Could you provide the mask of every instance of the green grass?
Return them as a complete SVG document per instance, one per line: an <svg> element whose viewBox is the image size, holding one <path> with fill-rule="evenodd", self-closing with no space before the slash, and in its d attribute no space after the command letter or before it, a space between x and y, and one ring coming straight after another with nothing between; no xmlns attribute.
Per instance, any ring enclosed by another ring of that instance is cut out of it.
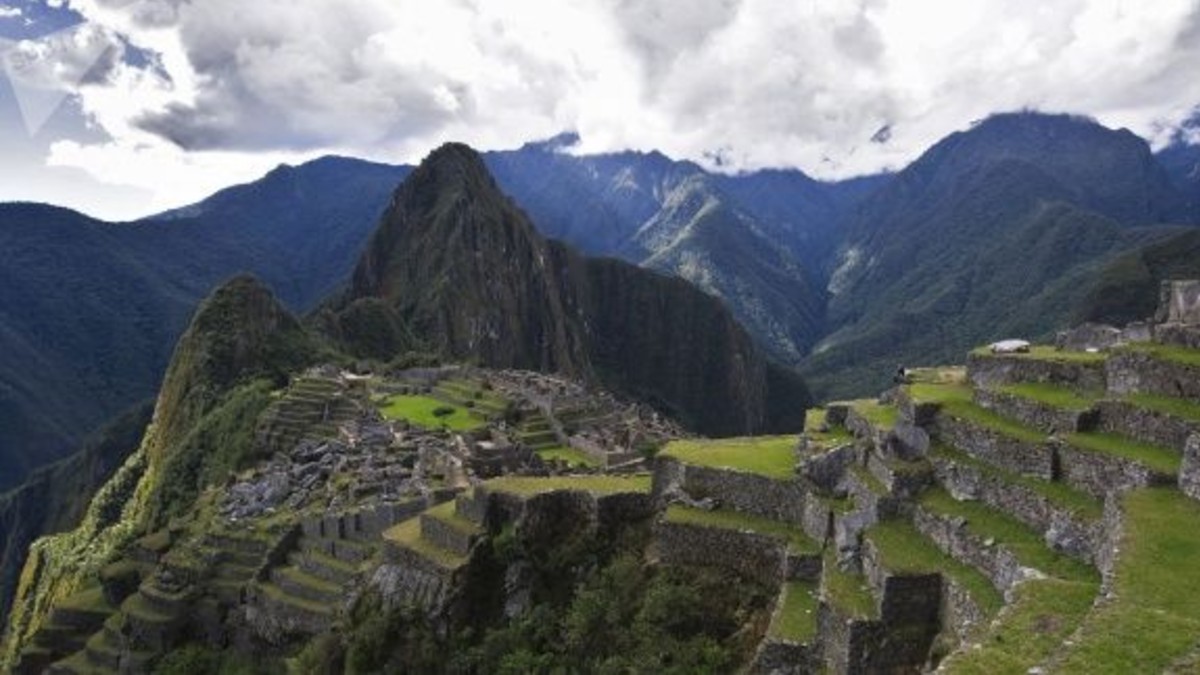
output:
<svg viewBox="0 0 1200 675"><path fill-rule="evenodd" d="M1003 598L987 577L975 569L960 562L945 554L928 540L908 521L892 520L878 523L866 532L866 538L875 545L881 557L882 564L890 571L905 574L921 574L944 573L964 587L979 606L990 615L994 615L1003 606Z"/></svg>
<svg viewBox="0 0 1200 675"><path fill-rule="evenodd" d="M63 609L101 614L113 613L116 609L107 600L104 595L102 586L98 586L73 594L57 604Z"/></svg>
<svg viewBox="0 0 1200 675"><path fill-rule="evenodd" d="M1075 448L1126 459L1140 463L1158 472L1169 474L1178 474L1182 456L1170 449L1138 441L1111 433L1093 432L1068 434L1065 438L1066 442Z"/></svg>
<svg viewBox="0 0 1200 675"><path fill-rule="evenodd" d="M1049 579L1027 581L1017 588L1013 602L1004 609L984 634L978 634L979 647L962 649L943 662L939 671L948 675L1026 675L1031 668L1042 662L1070 636L1090 609L1098 589L1095 583Z"/></svg>
<svg viewBox="0 0 1200 675"><path fill-rule="evenodd" d="M1065 350L1059 350L1052 346L1046 345L1033 345L1028 353L992 354L988 346L984 346L976 349L971 354L997 358L1018 358L1034 360L1054 361L1068 363L1103 363L1107 358L1107 354L1100 352L1088 352Z"/></svg>
<svg viewBox="0 0 1200 675"><path fill-rule="evenodd" d="M1125 400L1137 406L1183 419L1194 422L1200 422L1200 404L1189 400L1151 394L1138 393L1127 396Z"/></svg>
<svg viewBox="0 0 1200 675"><path fill-rule="evenodd" d="M614 475L593 475L591 476L561 476L551 477L507 476L490 480L484 483L487 488L493 491L510 493L526 497L561 490L572 490L588 492L598 496L630 492L649 493L651 488L651 477L647 475L622 476Z"/></svg>
<svg viewBox="0 0 1200 675"><path fill-rule="evenodd" d="M944 445L935 445L931 450L931 455L977 469L985 474L993 476L1008 483L1012 483L1033 491L1057 506L1070 511L1083 518L1097 520L1103 516L1103 503L1091 495L1073 488L1063 483L1047 481L1014 473L985 463L967 454Z"/></svg>
<svg viewBox="0 0 1200 675"><path fill-rule="evenodd" d="M389 398L381 408L381 412L386 419L402 419L418 426L430 429L447 428L454 431L467 431L477 429L485 425L485 421L471 413L466 409L431 397L415 395L398 395ZM440 408L452 408L454 413L441 417L435 416L432 412Z"/></svg>
<svg viewBox="0 0 1200 675"><path fill-rule="evenodd" d="M443 522L461 532L472 534L480 532L480 528L473 522L457 514L455 501L451 500L426 510L425 514Z"/></svg>
<svg viewBox="0 0 1200 675"><path fill-rule="evenodd" d="M554 460L566 462L569 466L598 467L599 463L594 459L585 453L577 449L559 446L536 451L536 454L544 460Z"/></svg>
<svg viewBox="0 0 1200 675"><path fill-rule="evenodd" d="M392 527L384 532L384 540L409 549L447 569L454 569L462 566L466 561L465 557L457 555L452 551L439 547L421 536L420 517L410 519Z"/></svg>
<svg viewBox="0 0 1200 675"><path fill-rule="evenodd" d="M333 608L328 605L289 594L273 583L259 583L257 588L275 601L292 605L316 614L329 614L333 612Z"/></svg>
<svg viewBox="0 0 1200 675"><path fill-rule="evenodd" d="M1189 366L1200 367L1200 350L1192 349L1176 345L1167 345L1155 343L1135 343L1126 345L1125 349L1146 354L1160 360L1167 361Z"/></svg>
<svg viewBox="0 0 1200 675"><path fill-rule="evenodd" d="M1086 410L1092 407L1100 397L1100 394L1085 396L1067 388L1046 383L1038 383L1028 382L1001 387L999 391L1038 402L1057 408L1076 411L1081 410Z"/></svg>
<svg viewBox="0 0 1200 675"><path fill-rule="evenodd" d="M839 569L833 556L830 552L825 557L821 590L822 598L832 606L858 619L878 619L878 605L865 577L860 574L850 574Z"/></svg>
<svg viewBox="0 0 1200 675"><path fill-rule="evenodd" d="M852 409L865 419L875 428L884 430L893 428L899 419L899 412L895 406L882 404L875 400L865 399L851 402Z"/></svg>
<svg viewBox="0 0 1200 675"><path fill-rule="evenodd" d="M462 400L475 400L489 407L503 409L508 403L506 399L492 391L483 389L481 382L451 379L440 382L438 386L442 387Z"/></svg>
<svg viewBox="0 0 1200 675"><path fill-rule="evenodd" d="M972 398L972 390L969 385L961 383L942 384L934 383L916 383L905 386L911 399L916 403L945 404L953 402L970 402Z"/></svg>
<svg viewBox="0 0 1200 675"><path fill-rule="evenodd" d="M1200 578L1196 564L1200 557L1200 503L1189 499L1176 489L1152 488L1129 492L1124 496L1125 520L1116 567L1113 599L1095 610L1086 618L1073 646L1066 654L1060 672L1068 674L1102 675L1137 672L1158 672L1193 649L1200 634Z"/></svg>
<svg viewBox="0 0 1200 675"><path fill-rule="evenodd" d="M674 504L668 507L664 517L666 522L740 531L750 531L788 541L789 550L795 553L817 553L820 547L806 535L798 526L728 509L706 510Z"/></svg>
<svg viewBox="0 0 1200 675"><path fill-rule="evenodd" d="M792 581L783 585L781 603L771 624L768 632L771 637L798 643L807 643L815 637L817 625L817 590L812 582Z"/></svg>
<svg viewBox="0 0 1200 675"><path fill-rule="evenodd" d="M942 413L988 429L1017 440L1032 443L1041 443L1047 441L1047 435L1027 426L969 402L954 400L946 403L942 409Z"/></svg>
<svg viewBox="0 0 1200 675"><path fill-rule="evenodd" d="M964 384L967 379L966 367L961 366L942 366L938 367L920 367L907 369L906 375L909 382L916 384L924 384L945 385Z"/></svg>
<svg viewBox="0 0 1200 675"><path fill-rule="evenodd" d="M1022 522L1002 512L977 501L958 501L943 489L934 489L925 493L920 500L921 505L938 514L965 519L970 532L981 539L990 540L1009 549L1024 566L1035 568L1047 575L1073 581L1098 582L1098 572L1093 568L1079 561L1048 548L1040 535Z"/></svg>
<svg viewBox="0 0 1200 675"><path fill-rule="evenodd" d="M794 477L796 460L794 451L797 444L797 436L769 436L711 440L707 439L674 441L667 444L659 455L672 457L686 464L743 471L783 480Z"/></svg>

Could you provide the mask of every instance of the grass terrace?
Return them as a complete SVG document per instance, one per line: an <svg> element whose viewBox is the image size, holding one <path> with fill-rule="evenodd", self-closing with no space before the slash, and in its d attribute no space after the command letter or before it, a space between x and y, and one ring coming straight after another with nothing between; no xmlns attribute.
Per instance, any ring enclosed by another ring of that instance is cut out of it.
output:
<svg viewBox="0 0 1200 675"><path fill-rule="evenodd" d="M1050 576L1065 580L1098 583L1100 577L1095 569L1079 561L1048 548L1040 535L1023 523L1004 513L977 501L957 501L947 492L940 488L927 491L920 499L921 505L938 514L965 519L970 532L981 539L990 540L1009 549L1016 556L1023 566L1034 568Z"/></svg>
<svg viewBox="0 0 1200 675"><path fill-rule="evenodd" d="M943 405L958 402L969 403L972 399L972 390L969 385L963 383L941 384L917 382L906 386L907 393L912 400L917 403L939 404Z"/></svg>
<svg viewBox="0 0 1200 675"><path fill-rule="evenodd" d="M797 438L792 435L721 439L677 440L667 444L660 455L674 458L686 464L754 473L774 479L785 480L794 477L796 461L795 452Z"/></svg>
<svg viewBox="0 0 1200 675"><path fill-rule="evenodd" d="M1088 410L1103 396L1100 392L1093 395L1082 395L1070 389L1045 383L1037 383L1029 382L1000 387L1001 392L1042 403L1056 408L1075 411Z"/></svg>
<svg viewBox="0 0 1200 675"><path fill-rule="evenodd" d="M1127 396L1125 400L1139 407L1169 415L1194 422L1200 422L1200 404L1189 400L1151 394L1138 393Z"/></svg>
<svg viewBox="0 0 1200 675"><path fill-rule="evenodd" d="M566 476L546 477L518 476L507 476L486 481L484 484L490 491L505 492L525 497L561 490L571 490L588 492L597 496L632 492L649 493L651 488L651 478L648 474L627 476L615 475Z"/></svg>
<svg viewBox="0 0 1200 675"><path fill-rule="evenodd" d="M402 419L418 426L430 429L446 428L455 431L469 431L483 427L486 422L461 406L453 405L431 397L416 395L396 395L387 399L380 409L386 419ZM451 409L450 414L440 416L433 413L443 409Z"/></svg>
<svg viewBox="0 0 1200 675"><path fill-rule="evenodd" d="M559 446L536 451L536 454L544 460L551 461L551 460L562 461L573 467L581 467L592 468L599 467L599 463L589 455L577 449L566 447Z"/></svg>
<svg viewBox="0 0 1200 675"><path fill-rule="evenodd" d="M1200 558L1200 504L1174 489L1153 488L1129 492L1124 498L1125 520L1116 567L1113 598L1093 611L1086 619L1061 664L1060 672L1068 674L1103 675L1138 672L1160 672L1195 648L1200 631L1200 575L1196 574L1196 563Z"/></svg>
<svg viewBox="0 0 1200 675"><path fill-rule="evenodd" d="M865 619L878 619L878 605L867 581L863 575L847 573L838 568L834 555L831 551L825 557L822 577L821 596L828 604L856 618Z"/></svg>
<svg viewBox="0 0 1200 675"><path fill-rule="evenodd" d="M882 404L877 401L869 399L864 399L851 402L852 408L872 425L878 429L889 429L894 427L899 417L899 411L895 406Z"/></svg>
<svg viewBox="0 0 1200 675"><path fill-rule="evenodd" d="M1107 354L1100 352L1089 352L1066 350L1060 350L1050 345L1032 345L1028 353L1017 353L993 354L988 346L982 346L972 351L972 355L979 356L1002 358L1020 358L1034 360L1053 361L1069 363L1103 363L1107 358Z"/></svg>
<svg viewBox="0 0 1200 675"><path fill-rule="evenodd" d="M1063 483L1047 481L1010 472L988 464L957 450L944 445L935 445L931 450L932 456L974 468L988 475L994 476L1006 482L1025 487L1058 506L1068 510L1083 518L1098 520L1103 516L1103 502L1084 492L1075 489Z"/></svg>
<svg viewBox="0 0 1200 675"><path fill-rule="evenodd" d="M1131 460L1165 474L1178 474L1182 460L1178 453L1167 448L1127 438L1116 434L1097 432L1074 433L1065 437L1066 442L1073 447L1098 453Z"/></svg>
<svg viewBox="0 0 1200 675"><path fill-rule="evenodd" d="M1126 350L1147 354L1157 359L1190 366L1200 367L1200 350L1192 349L1181 346L1146 342L1144 343L1132 343L1122 348Z"/></svg>
<svg viewBox="0 0 1200 675"><path fill-rule="evenodd" d="M957 581L989 616L996 614L1003 605L1003 597L991 583L989 579L977 570L960 562L945 554L928 540L907 521L891 520L878 523L866 532L866 538L876 546L886 568L892 572L918 574L942 573Z"/></svg>
<svg viewBox="0 0 1200 675"><path fill-rule="evenodd" d="M978 647L961 649L942 664L939 671L948 675L1026 675L1033 667L1042 662L1071 635L1091 608L1097 591L1097 585L1092 583L1049 578L1027 581L1016 589L1013 601L1001 611L993 623L979 639Z"/></svg>
<svg viewBox="0 0 1200 675"><path fill-rule="evenodd" d="M907 368L906 373L907 380L911 383L947 385L964 384L967 380L967 372L965 366L940 366L938 367L929 367Z"/></svg>
<svg viewBox="0 0 1200 675"><path fill-rule="evenodd" d="M799 527L757 516L727 509L706 510L675 504L668 507L664 517L666 522L740 531L749 531L786 540L792 553L819 553L819 546L804 533Z"/></svg>
<svg viewBox="0 0 1200 675"><path fill-rule="evenodd" d="M968 401L953 400L945 403L942 408L942 413L974 424L996 432L1017 440L1032 443L1046 442L1048 436L1035 429L1003 416Z"/></svg>
<svg viewBox="0 0 1200 675"><path fill-rule="evenodd" d="M769 637L800 643L810 642L815 636L817 625L817 590L813 582L793 581L784 585L779 606L768 631Z"/></svg>
<svg viewBox="0 0 1200 675"><path fill-rule="evenodd" d="M452 551L437 546L428 540L422 537L419 517L414 517L390 528L384 532L384 537L387 541L411 550L428 559L446 568L457 568L466 562L466 558L458 555Z"/></svg>

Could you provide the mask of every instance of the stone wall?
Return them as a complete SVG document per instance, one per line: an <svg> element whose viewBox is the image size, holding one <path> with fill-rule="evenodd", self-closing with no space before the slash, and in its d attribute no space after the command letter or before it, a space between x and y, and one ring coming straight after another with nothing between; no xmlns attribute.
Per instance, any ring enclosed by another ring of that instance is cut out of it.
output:
<svg viewBox="0 0 1200 675"><path fill-rule="evenodd" d="M978 468L939 458L933 461L939 481L956 499L975 499L1012 516L1040 532L1049 547L1086 562L1093 562L1101 543L1103 528L1100 522L1087 519L1055 504L1032 489L989 474Z"/></svg>
<svg viewBox="0 0 1200 675"><path fill-rule="evenodd" d="M1153 358L1147 354L1136 352L1119 352L1111 356L1107 361L1108 390L1110 394L1121 395L1136 393L1146 393L1200 400L1200 368L1179 363Z"/></svg>
<svg viewBox="0 0 1200 675"><path fill-rule="evenodd" d="M1186 495L1194 499L1200 500L1200 433L1190 435L1186 443L1179 478L1179 487Z"/></svg>
<svg viewBox="0 0 1200 675"><path fill-rule="evenodd" d="M949 632L961 643L967 640L981 627L989 621L989 617L968 590L949 576L943 578L942 599L942 634Z"/></svg>
<svg viewBox="0 0 1200 675"><path fill-rule="evenodd" d="M937 436L952 446L986 463L1016 473L1051 480L1054 476L1054 453L1050 444L1033 442L1017 439L970 421L943 415L937 421Z"/></svg>
<svg viewBox="0 0 1200 675"><path fill-rule="evenodd" d="M760 644L747 671L748 675L809 675L820 671L822 663L819 645L799 643L767 637Z"/></svg>
<svg viewBox="0 0 1200 675"><path fill-rule="evenodd" d="M1113 455L1075 448L1067 443L1057 445L1057 450L1063 481L1096 497L1103 499L1111 491L1120 491L1149 486L1174 484L1177 478L1172 474L1165 474L1148 469L1145 465Z"/></svg>
<svg viewBox="0 0 1200 675"><path fill-rule="evenodd" d="M655 540L661 562L671 565L718 567L735 571L740 575L776 589L785 577L786 543L779 539L754 533L722 528L679 523L661 522L656 525Z"/></svg>
<svg viewBox="0 0 1200 675"><path fill-rule="evenodd" d="M1025 382L1039 382L1065 386L1081 391L1103 391L1106 387L1106 375L1103 363L1088 363L1047 359L1037 359L1026 356L981 354L972 353L968 357L967 364L969 381L977 388L994 388L1000 386Z"/></svg>
<svg viewBox="0 0 1200 675"><path fill-rule="evenodd" d="M975 389L974 394L974 401L982 407L1046 433L1066 433L1089 430L1096 427L1097 413L1093 410L1070 410L1054 407L1034 400L992 389Z"/></svg>
<svg viewBox="0 0 1200 675"><path fill-rule="evenodd" d="M845 475L846 471L856 460L858 452L853 443L846 444L822 453L806 457L802 460L800 474L813 483L815 487L827 493L831 493L835 491Z"/></svg>
<svg viewBox="0 0 1200 675"><path fill-rule="evenodd" d="M946 554L963 563L974 567L984 573L996 588L1007 595L1015 585L1026 578L1027 574L1016 555L1003 544L989 544L969 531L965 519L948 517L919 506L914 511L913 523L916 528Z"/></svg>
<svg viewBox="0 0 1200 675"><path fill-rule="evenodd" d="M942 578L940 573L899 573L888 569L876 547L869 540L864 543L862 556L864 573L880 599L880 619L886 639L887 649L878 653L873 664L886 672L918 671L928 659L930 648L940 629L940 621Z"/></svg>
<svg viewBox="0 0 1200 675"><path fill-rule="evenodd" d="M1200 431L1200 424L1164 413L1140 407L1124 401L1102 401L1099 405L1099 425L1101 430L1121 434L1142 441L1174 449L1181 450L1185 445L1189 436Z"/></svg>
<svg viewBox="0 0 1200 675"><path fill-rule="evenodd" d="M872 667L883 642L881 622L849 616L822 600L818 609L818 634L825 666L830 675L857 675L876 672Z"/></svg>
<svg viewBox="0 0 1200 675"><path fill-rule="evenodd" d="M748 513L780 521L801 524L803 520L807 488L798 480L777 480L758 475L731 470L684 465L669 457L660 457L656 464L656 493L660 481L672 481L694 499L710 498L722 505L744 513Z"/></svg>

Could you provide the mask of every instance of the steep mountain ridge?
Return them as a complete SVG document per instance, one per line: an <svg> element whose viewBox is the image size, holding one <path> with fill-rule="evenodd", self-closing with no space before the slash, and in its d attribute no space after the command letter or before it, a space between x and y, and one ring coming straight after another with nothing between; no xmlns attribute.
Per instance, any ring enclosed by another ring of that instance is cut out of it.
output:
<svg viewBox="0 0 1200 675"><path fill-rule="evenodd" d="M550 370L591 379L653 401L700 431L717 434L743 433L755 429L778 429L796 425L808 397L797 377L776 371L720 302L684 284L615 260L585 259L563 245L541 238L525 215L501 191L478 155L466 146L449 144L433 152L400 188L354 274L349 294L340 301L343 309L364 298L383 298L423 342L454 358L476 358L489 367Z"/></svg>

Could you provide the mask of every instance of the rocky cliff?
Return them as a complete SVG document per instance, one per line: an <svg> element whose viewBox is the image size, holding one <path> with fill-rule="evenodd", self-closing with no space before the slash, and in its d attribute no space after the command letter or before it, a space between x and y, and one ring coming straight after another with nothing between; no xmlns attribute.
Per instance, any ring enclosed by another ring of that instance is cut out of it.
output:
<svg viewBox="0 0 1200 675"><path fill-rule="evenodd" d="M456 359L476 359L485 365L555 371L602 382L621 391L652 401L699 431L714 434L749 433L799 427L808 397L800 378L771 364L720 302L687 284L613 260L585 258L566 246L539 237L531 222L497 187L477 153L465 146L450 144L433 152L399 189L353 276L350 292L336 303L341 316L365 298L382 298L423 345Z"/></svg>

